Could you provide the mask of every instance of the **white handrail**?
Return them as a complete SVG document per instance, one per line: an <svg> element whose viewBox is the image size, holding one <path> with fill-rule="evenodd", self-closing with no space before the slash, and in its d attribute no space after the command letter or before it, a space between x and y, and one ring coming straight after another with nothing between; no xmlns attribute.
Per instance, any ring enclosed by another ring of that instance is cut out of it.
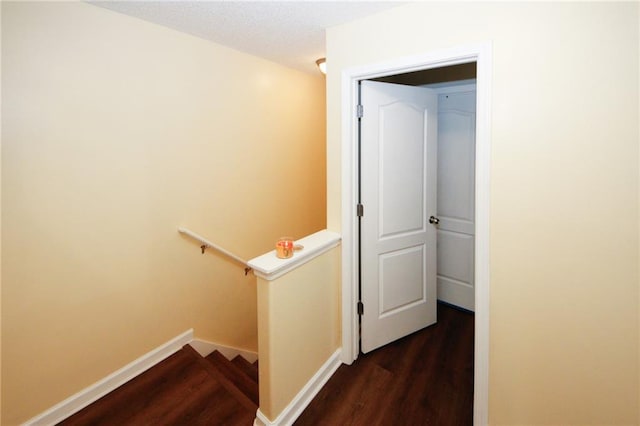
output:
<svg viewBox="0 0 640 426"><path fill-rule="evenodd" d="M178 232L186 235L202 243L200 247L204 255L205 248L212 248L220 252L242 264L245 265L245 275L252 270L247 261L223 248L218 245L195 233L183 227L179 227Z"/></svg>

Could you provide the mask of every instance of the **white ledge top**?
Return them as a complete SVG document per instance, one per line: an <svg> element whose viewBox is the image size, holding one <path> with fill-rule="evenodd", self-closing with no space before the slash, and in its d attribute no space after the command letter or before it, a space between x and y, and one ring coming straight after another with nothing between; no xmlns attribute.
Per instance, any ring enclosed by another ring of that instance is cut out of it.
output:
<svg viewBox="0 0 640 426"><path fill-rule="evenodd" d="M253 269L255 275L268 281L274 280L306 263L316 257L339 245L342 237L337 233L326 230L322 230L294 242L305 247L300 250L295 250L293 256L287 259L277 258L275 250L252 259L248 261L248 266Z"/></svg>

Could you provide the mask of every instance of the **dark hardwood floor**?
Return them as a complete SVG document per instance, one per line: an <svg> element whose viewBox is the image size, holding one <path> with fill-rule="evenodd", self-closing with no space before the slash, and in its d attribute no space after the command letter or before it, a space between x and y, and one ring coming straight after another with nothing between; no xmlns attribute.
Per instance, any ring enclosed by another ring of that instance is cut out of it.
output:
<svg viewBox="0 0 640 426"><path fill-rule="evenodd" d="M474 317L472 313L465 312L440 304L438 308L438 323L358 358L351 366L342 365L296 421L296 426L315 425L472 425L473 383L473 349ZM181 351L62 422L64 426L125 425L252 425L257 407L257 379L255 370L246 372L245 382L230 383L229 375L218 363L212 364L219 356L200 357L192 348L186 346ZM248 378L254 380L255 390L248 389ZM237 365L233 368L249 368Z"/></svg>
<svg viewBox="0 0 640 426"><path fill-rule="evenodd" d="M342 365L296 421L295 426L316 425L473 425L473 374L474 314L438 304L438 323L367 354L362 355L350 366Z"/></svg>
<svg viewBox="0 0 640 426"><path fill-rule="evenodd" d="M61 426L167 426L252 425L258 404L245 395L222 375L219 370L203 358L188 345L181 350L142 374L60 423Z"/></svg>

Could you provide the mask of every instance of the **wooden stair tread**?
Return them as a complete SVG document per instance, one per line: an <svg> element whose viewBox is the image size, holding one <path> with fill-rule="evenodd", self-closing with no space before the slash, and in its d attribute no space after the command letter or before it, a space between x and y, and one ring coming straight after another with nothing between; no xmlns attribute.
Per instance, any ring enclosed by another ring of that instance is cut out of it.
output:
<svg viewBox="0 0 640 426"><path fill-rule="evenodd" d="M237 355L236 357L231 360L231 362L249 377L254 382L258 383L258 370L256 366L248 361L243 357L241 355Z"/></svg>
<svg viewBox="0 0 640 426"><path fill-rule="evenodd" d="M182 348L190 354L197 361L199 365L203 367L211 377L215 378L228 391L245 407L253 411L257 410L259 403L257 388L257 384L254 384L256 388L255 395L251 386L247 386L246 381L248 381L244 373L236 372L237 378L232 376L225 367L228 365L234 368L236 367L220 353L224 361L215 362L210 359L211 355L204 358L197 353L190 345L186 345Z"/></svg>
<svg viewBox="0 0 640 426"><path fill-rule="evenodd" d="M259 404L258 385L257 380L254 380L247 375L239 368L218 351L214 351L205 358L207 362L221 374L237 387L245 395L258 406Z"/></svg>
<svg viewBox="0 0 640 426"><path fill-rule="evenodd" d="M192 355L183 349L177 352L155 366L60 423L62 425L138 425L142 424L169 425L187 424L194 425L217 424L251 424L255 416L255 408L245 406L217 380L212 380L211 376L196 360Z"/></svg>

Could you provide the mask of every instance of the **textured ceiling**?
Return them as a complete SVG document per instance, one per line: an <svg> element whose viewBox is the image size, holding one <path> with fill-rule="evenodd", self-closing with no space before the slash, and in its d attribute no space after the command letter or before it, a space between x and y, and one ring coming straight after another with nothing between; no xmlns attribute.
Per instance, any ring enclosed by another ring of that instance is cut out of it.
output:
<svg viewBox="0 0 640 426"><path fill-rule="evenodd" d="M316 72L315 60L325 55L325 28L343 23L402 4L398 2L386 1L371 2L365 1L184 1L90 1L92 4L181 31L202 38L297 69L309 72Z"/></svg>

